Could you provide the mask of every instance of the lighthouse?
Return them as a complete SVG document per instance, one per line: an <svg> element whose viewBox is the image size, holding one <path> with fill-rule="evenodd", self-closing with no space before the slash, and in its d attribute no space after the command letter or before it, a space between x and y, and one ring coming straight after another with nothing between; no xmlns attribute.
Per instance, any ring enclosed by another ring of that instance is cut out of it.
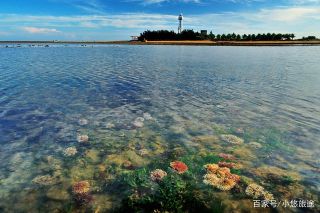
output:
<svg viewBox="0 0 320 213"><path fill-rule="evenodd" d="M178 31L179 35L182 31L182 26L183 16L181 13L178 17L179 22Z"/></svg>

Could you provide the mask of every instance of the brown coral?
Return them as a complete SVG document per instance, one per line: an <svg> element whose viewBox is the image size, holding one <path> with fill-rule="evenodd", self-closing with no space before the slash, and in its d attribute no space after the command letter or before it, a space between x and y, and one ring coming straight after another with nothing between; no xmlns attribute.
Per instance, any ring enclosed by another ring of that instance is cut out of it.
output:
<svg viewBox="0 0 320 213"><path fill-rule="evenodd" d="M246 189L245 192L247 195L255 199L262 198L267 201L274 200L273 194L272 194L267 191L261 186L257 184L253 183L251 184L249 184Z"/></svg>
<svg viewBox="0 0 320 213"><path fill-rule="evenodd" d="M240 177L237 175L231 173L229 168L223 167L219 167L219 165L215 164L208 164L204 166L207 170L207 174L202 178L204 178L203 182L206 184L211 185L221 190L226 191L231 189L240 181Z"/></svg>
<svg viewBox="0 0 320 213"><path fill-rule="evenodd" d="M224 134L226 135L221 135L220 138L224 141L231 144L238 145L243 143L244 141L243 139L238 137L234 135L228 134Z"/></svg>
<svg viewBox="0 0 320 213"><path fill-rule="evenodd" d="M221 162L218 163L219 167L226 167L231 169L236 167L236 164L232 162L219 161Z"/></svg>
<svg viewBox="0 0 320 213"><path fill-rule="evenodd" d="M157 169L155 170L150 173L150 176L151 180L156 181L161 181L166 175L167 177L167 173L164 171L160 169Z"/></svg>
<svg viewBox="0 0 320 213"><path fill-rule="evenodd" d="M75 183L72 188L72 192L75 194L84 194L89 192L90 188L90 183L87 181L82 181Z"/></svg>

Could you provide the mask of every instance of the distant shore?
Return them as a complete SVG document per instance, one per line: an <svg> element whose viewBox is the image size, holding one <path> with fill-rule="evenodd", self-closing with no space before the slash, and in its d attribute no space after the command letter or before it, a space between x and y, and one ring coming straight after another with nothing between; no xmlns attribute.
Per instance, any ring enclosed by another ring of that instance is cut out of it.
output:
<svg viewBox="0 0 320 213"><path fill-rule="evenodd" d="M178 45L201 46L297 46L301 45L304 46L320 46L320 40L306 41L295 40L293 41L221 41L199 40L194 40L190 41L149 41L145 42L135 41L0 41L0 44L58 44L82 44L86 45L97 44L115 44L136 45Z"/></svg>

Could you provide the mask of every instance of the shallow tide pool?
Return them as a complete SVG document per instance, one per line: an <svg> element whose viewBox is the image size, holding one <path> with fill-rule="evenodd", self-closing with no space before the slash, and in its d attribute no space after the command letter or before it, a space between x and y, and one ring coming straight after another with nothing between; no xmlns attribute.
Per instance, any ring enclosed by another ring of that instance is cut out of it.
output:
<svg viewBox="0 0 320 213"><path fill-rule="evenodd" d="M0 52L0 212L196 212L319 212L320 177L320 47L214 47L102 45L98 46L58 45L47 48L24 45L19 48L6 48L2 45ZM265 200L269 204L268 208L259 207Z"/></svg>

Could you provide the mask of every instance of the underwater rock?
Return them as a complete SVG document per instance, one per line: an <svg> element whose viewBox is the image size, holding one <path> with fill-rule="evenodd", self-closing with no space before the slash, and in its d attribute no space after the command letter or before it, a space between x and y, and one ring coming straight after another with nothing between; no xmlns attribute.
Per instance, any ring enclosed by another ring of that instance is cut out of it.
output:
<svg viewBox="0 0 320 213"><path fill-rule="evenodd" d="M66 190L60 189L58 189L53 187L51 188L47 191L46 196L50 199L60 201L66 201L70 199L70 195L69 194Z"/></svg>
<svg viewBox="0 0 320 213"><path fill-rule="evenodd" d="M147 113L143 113L143 118L146 120L153 120L153 116L152 118L151 114Z"/></svg>
<svg viewBox="0 0 320 213"><path fill-rule="evenodd" d="M89 140L89 136L87 135L78 135L77 140L79 143L87 143Z"/></svg>
<svg viewBox="0 0 320 213"><path fill-rule="evenodd" d="M47 186L52 185L57 183L57 179L55 177L48 175L44 175L42 176L38 176L33 179L32 182L39 185Z"/></svg>
<svg viewBox="0 0 320 213"><path fill-rule="evenodd" d="M223 191L227 191L232 189L240 180L240 176L231 173L229 168L223 167L219 167L219 165L215 164L208 164L204 166L207 170L207 174L203 176L203 181L205 184L213 186Z"/></svg>
<svg viewBox="0 0 320 213"><path fill-rule="evenodd" d="M170 167L179 174L183 174L184 173L188 170L188 166L184 163L180 161L175 161L170 163Z"/></svg>
<svg viewBox="0 0 320 213"><path fill-rule="evenodd" d="M221 140L222 140L228 143L236 145L243 144L244 142L244 140L234 135L228 134L223 134L225 135L220 135Z"/></svg>
<svg viewBox="0 0 320 213"><path fill-rule="evenodd" d="M123 165L126 161L130 161L134 167L140 167L148 164L149 162L149 160L143 158L137 154L132 150L127 150L120 154L112 154L107 157L106 162L108 164L115 164L118 166L123 166Z"/></svg>
<svg viewBox="0 0 320 213"><path fill-rule="evenodd" d="M77 149L74 147L70 147L66 148L63 152L63 155L66 156L71 157L69 156L73 156L77 153Z"/></svg>
<svg viewBox="0 0 320 213"><path fill-rule="evenodd" d="M88 120L83 118L82 118L78 120L78 124L82 126L83 126L88 124Z"/></svg>
<svg viewBox="0 0 320 213"><path fill-rule="evenodd" d="M288 178L289 178L293 181L297 181L301 180L301 178L300 174L294 171L289 170L285 170L274 166L263 166L255 169L250 169L249 171L255 175L263 178L269 181L280 184L285 184L285 181L286 183Z"/></svg>
<svg viewBox="0 0 320 213"><path fill-rule="evenodd" d="M72 192L75 194L81 194L88 193L90 189L90 183L87 181L78 181L80 182L76 182L72 187Z"/></svg>
<svg viewBox="0 0 320 213"><path fill-rule="evenodd" d="M272 194L266 191L265 190L262 186L258 185L259 184L251 183L253 184L249 184L246 189L245 192L247 195L255 199L257 199L262 198L262 199L270 201L270 200L274 200L274 198Z"/></svg>
<svg viewBox="0 0 320 213"><path fill-rule="evenodd" d="M164 171L160 169L157 169L155 170L150 173L150 177L152 181L160 181L165 177L167 176L167 173Z"/></svg>
<svg viewBox="0 0 320 213"><path fill-rule="evenodd" d="M142 128L144 125L144 118L142 117L138 117L134 120L133 125L134 127L138 128Z"/></svg>

